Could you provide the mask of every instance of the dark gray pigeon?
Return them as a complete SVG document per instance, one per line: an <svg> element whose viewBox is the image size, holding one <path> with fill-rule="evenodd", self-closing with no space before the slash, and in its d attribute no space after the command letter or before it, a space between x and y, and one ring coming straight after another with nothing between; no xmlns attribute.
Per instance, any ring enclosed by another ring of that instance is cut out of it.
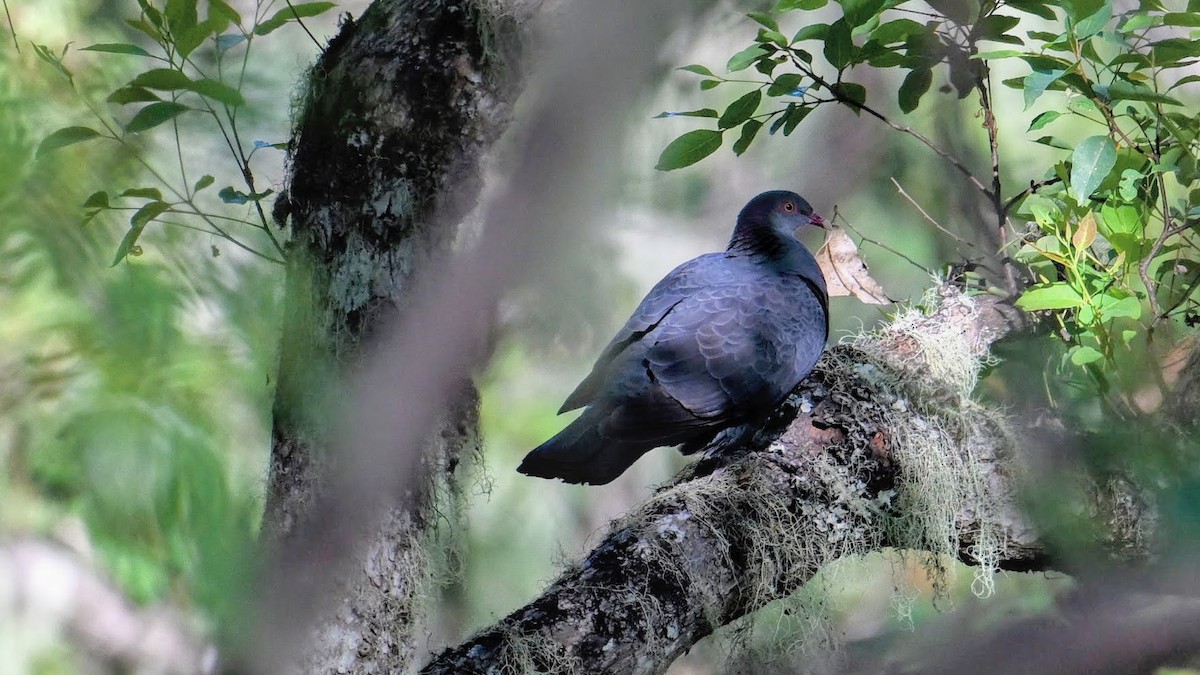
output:
<svg viewBox="0 0 1200 675"><path fill-rule="evenodd" d="M828 331L828 297L825 280L811 252L793 236L800 227L826 225L803 198L790 191L769 191L756 196L742 209L726 252L702 255L677 267L654 287L602 353L590 373L565 401L559 413L587 406L579 418L526 456L518 469L524 474L576 483L605 484L616 478L649 449L679 444L685 454L699 451L718 437L736 439L771 412L812 369L824 348Z"/></svg>

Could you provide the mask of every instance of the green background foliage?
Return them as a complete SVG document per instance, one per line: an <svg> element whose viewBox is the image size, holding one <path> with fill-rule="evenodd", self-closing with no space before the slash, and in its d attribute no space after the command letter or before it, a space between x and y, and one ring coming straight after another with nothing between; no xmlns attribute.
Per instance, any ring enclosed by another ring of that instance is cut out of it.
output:
<svg viewBox="0 0 1200 675"><path fill-rule="evenodd" d="M512 472L521 455L566 423L552 413L649 285L684 258L723 247L737 207L762 188L795 188L857 233L873 270L894 297L916 299L948 261L963 270L1003 253L1028 283L1019 303L1056 321L1056 335L1004 347L982 393L1001 403L1051 407L1096 431L1087 462L1101 471L1132 467L1159 482L1179 524L1196 519L1189 465L1136 424L1164 356L1193 330L1200 257L1193 242L1197 200L1195 94L1195 4L1148 4L1118 15L1103 2L897 2L786 0L745 17L724 17L677 56L687 74L669 79L644 110L629 111L635 132L620 153L621 175L594 187L611 195L612 213L581 216L586 241L551 264L545 284L514 291L502 323L498 355L481 379L486 457L470 479L463 554L433 601L433 643L456 640L529 600L559 565L587 548L608 521L641 500L684 461L667 451L652 453L613 485L595 488L536 483ZM13 8L20 53L9 44L0 51L0 162L11 170L0 184L0 375L0 525L6 533L54 534L80 528L104 571L139 603L172 602L233 629L261 508L267 456L284 234L266 217L281 175L287 92L316 47L283 3L200 3L172 2L40 3ZM872 638L910 622L938 626L930 580L913 562L875 556L830 571L821 579L835 631ZM999 580L994 617L1045 611L1069 581L1013 575ZM770 607L754 643L767 652L786 643L797 613ZM842 297L833 301L835 335L877 321L879 312ZM332 32L331 3L292 3L308 30ZM1055 510L1057 477L1046 475L1045 491L1030 494L1047 522L1075 522ZM728 655L704 645L680 668L717 671ZM976 607L967 570L951 590L951 601ZM980 293L1005 282L1002 268L970 277ZM896 188L931 215L925 218Z"/></svg>

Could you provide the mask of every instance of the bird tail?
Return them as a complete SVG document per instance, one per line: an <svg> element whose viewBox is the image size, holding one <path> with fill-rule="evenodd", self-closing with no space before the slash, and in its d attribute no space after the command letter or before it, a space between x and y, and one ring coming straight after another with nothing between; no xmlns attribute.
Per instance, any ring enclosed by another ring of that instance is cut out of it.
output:
<svg viewBox="0 0 1200 675"><path fill-rule="evenodd" d="M599 485L609 483L631 466L636 460L654 446L645 442L620 441L602 436L593 420L585 419L586 414L577 419L556 435L527 454L517 470L526 475L545 478L558 478L568 483L581 483Z"/></svg>

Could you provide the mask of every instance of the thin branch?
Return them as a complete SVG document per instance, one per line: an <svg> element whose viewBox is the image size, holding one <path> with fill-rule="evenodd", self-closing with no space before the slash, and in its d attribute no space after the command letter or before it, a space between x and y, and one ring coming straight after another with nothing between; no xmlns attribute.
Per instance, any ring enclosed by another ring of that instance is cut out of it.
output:
<svg viewBox="0 0 1200 675"><path fill-rule="evenodd" d="M793 49L793 62L799 70L826 89L841 103L868 114L895 130L909 135L921 142L938 155L949 162L974 186L988 199L992 200L992 191L981 182L961 160L951 153L943 149L927 137L911 127L899 125L871 107L848 98L841 94L830 84L822 78L796 57Z"/></svg>
<svg viewBox="0 0 1200 675"><path fill-rule="evenodd" d="M992 179L990 198L997 219L996 228L997 246L1002 249L1006 239L1005 228L1007 221L1007 212L1002 202L1002 193L997 122L992 105L989 86L990 71L985 61L980 61L980 73L976 81L976 86L979 92L981 109L984 117L983 127L987 130L989 145ZM1018 286L1015 271L1011 261L1007 258L1003 260L1004 274L1010 292L1017 292ZM970 43L970 51L975 52L975 43Z"/></svg>
<svg viewBox="0 0 1200 675"><path fill-rule="evenodd" d="M831 221L836 224L840 221L841 225L859 237L861 241L874 245L893 254L906 261L927 274L931 274L931 270L903 253L881 242L868 237L864 235L859 231L843 216L835 209Z"/></svg>
<svg viewBox="0 0 1200 675"><path fill-rule="evenodd" d="M1161 171L1155 174L1157 184L1160 195L1163 221L1163 229L1139 265L1139 274L1146 289L1153 316L1152 324L1157 324L1163 317L1162 310L1158 300L1156 290L1150 279L1149 269L1152 262L1164 245L1167 239L1174 234L1170 213L1165 181Z"/></svg>
<svg viewBox="0 0 1200 675"><path fill-rule="evenodd" d="M1057 184L1062 182L1061 178L1056 176L1052 178L1041 181L1031 181L1028 188L1025 189L1005 202L1002 208L1006 215L1012 208L1017 203L1031 194L1044 187Z"/></svg>
<svg viewBox="0 0 1200 675"><path fill-rule="evenodd" d="M907 193L895 177L889 178L896 188L899 194L903 197L918 210L925 219L937 229L952 238L957 242L972 247L976 247L973 243L962 238L953 232L944 227L933 218L928 213L918 202Z"/></svg>
<svg viewBox="0 0 1200 675"><path fill-rule="evenodd" d="M15 31L15 25L13 22L12 17L7 4L7 0L4 0L3 3L6 16L10 26L10 31L14 44L14 46L18 54L20 54L19 40Z"/></svg>
<svg viewBox="0 0 1200 675"><path fill-rule="evenodd" d="M311 39L319 50L323 47L304 23L290 0L286 0L287 6L292 10L297 22Z"/></svg>

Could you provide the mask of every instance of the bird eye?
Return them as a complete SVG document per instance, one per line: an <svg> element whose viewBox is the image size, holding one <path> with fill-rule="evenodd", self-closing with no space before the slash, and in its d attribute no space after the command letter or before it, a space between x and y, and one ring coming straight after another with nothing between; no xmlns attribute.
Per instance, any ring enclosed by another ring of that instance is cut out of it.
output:
<svg viewBox="0 0 1200 675"><path fill-rule="evenodd" d="M788 212L791 212L795 210L795 205L791 202L785 202L783 206L784 210Z"/></svg>

